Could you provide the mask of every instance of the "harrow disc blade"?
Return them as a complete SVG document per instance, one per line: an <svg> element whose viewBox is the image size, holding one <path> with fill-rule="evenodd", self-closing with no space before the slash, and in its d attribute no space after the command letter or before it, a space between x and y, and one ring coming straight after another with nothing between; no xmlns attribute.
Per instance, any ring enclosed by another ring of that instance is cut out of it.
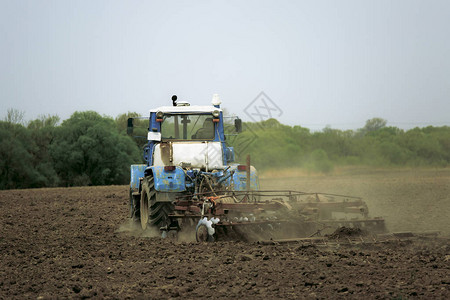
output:
<svg viewBox="0 0 450 300"><path fill-rule="evenodd" d="M196 233L196 241L199 242L209 242L214 241L214 238L210 235L209 235L207 226L204 224L199 224L201 225L197 226Z"/></svg>

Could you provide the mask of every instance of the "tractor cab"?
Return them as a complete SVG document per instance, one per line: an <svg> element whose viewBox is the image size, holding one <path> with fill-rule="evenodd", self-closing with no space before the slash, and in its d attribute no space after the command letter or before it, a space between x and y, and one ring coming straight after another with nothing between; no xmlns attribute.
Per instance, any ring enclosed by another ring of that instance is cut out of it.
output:
<svg viewBox="0 0 450 300"><path fill-rule="evenodd" d="M176 97L173 101L174 106L163 106L150 110L148 140L148 144L145 150L144 158L148 166L187 166L207 171L214 169L222 169L228 164L234 161L234 149L225 145L224 122L223 110L220 107L220 101L216 95L211 106L192 106L187 102L176 102Z"/></svg>

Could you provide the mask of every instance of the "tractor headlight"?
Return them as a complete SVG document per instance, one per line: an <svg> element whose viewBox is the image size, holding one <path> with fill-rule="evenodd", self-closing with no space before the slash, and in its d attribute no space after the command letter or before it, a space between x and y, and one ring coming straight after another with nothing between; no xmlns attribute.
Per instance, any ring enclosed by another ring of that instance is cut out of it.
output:
<svg viewBox="0 0 450 300"><path fill-rule="evenodd" d="M164 115L165 114L161 111L157 111L156 114L156 116L158 119L162 119Z"/></svg>
<svg viewBox="0 0 450 300"><path fill-rule="evenodd" d="M217 110L214 110L212 113L213 117L218 118L220 114L221 113Z"/></svg>

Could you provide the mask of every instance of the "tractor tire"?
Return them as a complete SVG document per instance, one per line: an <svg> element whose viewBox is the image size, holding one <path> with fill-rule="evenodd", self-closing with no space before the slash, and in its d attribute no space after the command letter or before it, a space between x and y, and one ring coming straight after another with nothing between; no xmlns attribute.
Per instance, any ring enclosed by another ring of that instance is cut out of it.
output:
<svg viewBox="0 0 450 300"><path fill-rule="evenodd" d="M158 227L159 228L171 224L169 216L173 211L173 206L171 203L167 202L155 202L155 204L150 207L150 224Z"/></svg>
<svg viewBox="0 0 450 300"><path fill-rule="evenodd" d="M134 214L134 207L133 202L132 191L130 187L129 196L130 201L129 208L129 217L132 218Z"/></svg>
<svg viewBox="0 0 450 300"><path fill-rule="evenodd" d="M133 192L131 188L130 187L129 200L130 198L129 212L129 216L134 223L140 223L140 198L133 196Z"/></svg>
<svg viewBox="0 0 450 300"><path fill-rule="evenodd" d="M169 202L156 202L156 191L154 187L154 178L151 176L147 176L144 180L142 184L142 188L140 206L140 216L141 226L144 231L149 224L158 228L162 227L166 225L170 225L169 214L173 212L173 204Z"/></svg>
<svg viewBox="0 0 450 300"><path fill-rule="evenodd" d="M144 230L147 228L149 217L149 208L152 202L156 202L156 192L154 188L154 178L152 177L146 177L142 182L141 196L140 201L140 221L142 229Z"/></svg>

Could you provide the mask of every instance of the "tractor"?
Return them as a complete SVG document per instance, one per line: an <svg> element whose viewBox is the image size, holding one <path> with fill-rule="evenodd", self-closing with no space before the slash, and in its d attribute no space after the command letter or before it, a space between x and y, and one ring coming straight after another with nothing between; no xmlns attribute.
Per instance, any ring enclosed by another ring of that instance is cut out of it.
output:
<svg viewBox="0 0 450 300"><path fill-rule="evenodd" d="M144 164L131 164L130 197L130 216L144 230L150 226L158 228L164 237L170 232L178 232L186 228L195 228L196 241L211 241L231 238L259 240L281 236L285 238L319 236L341 226L374 229L380 231L384 231L384 220L380 218L369 219L367 205L360 198L340 195L309 193L294 191L265 191L260 189L257 170L250 164L250 157L242 164L235 162L235 150L226 144L225 124L231 125L234 135L242 132L242 121L238 118L226 122L219 97L215 93L211 105L203 106L192 105L185 101L178 101L177 96L172 96L172 105L151 109L147 117L149 124L147 138L148 142L143 149ZM133 118L128 120L128 133L133 134Z"/></svg>

